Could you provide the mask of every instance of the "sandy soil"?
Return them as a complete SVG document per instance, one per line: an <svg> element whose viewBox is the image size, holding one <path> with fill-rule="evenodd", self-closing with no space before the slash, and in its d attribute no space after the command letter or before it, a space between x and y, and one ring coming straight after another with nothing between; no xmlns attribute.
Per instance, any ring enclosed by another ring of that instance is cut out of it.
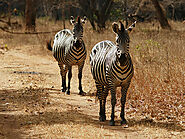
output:
<svg viewBox="0 0 185 139"><path fill-rule="evenodd" d="M90 73L90 69L88 61L86 62L83 74L83 89L87 92L87 96L78 96L78 90L77 67L73 67L73 74L71 86L71 95L66 95L60 92L60 83L61 81L59 73L59 69L56 62L49 51L36 45L27 45L23 46L18 46L14 49L1 48L0 51L0 123L0 138L79 138L174 138L176 139L185 138L185 133L183 128L177 126L173 123L157 122L146 117L142 118L137 116L131 117L127 116L128 122L128 128L119 125L120 119L119 115L120 109L119 104L116 108L116 126L109 126L108 121L110 118L110 101L108 101L107 108L107 120L105 123L99 122L98 118L99 108L98 102L95 101L95 97L90 94L95 93L95 89L92 77Z"/></svg>

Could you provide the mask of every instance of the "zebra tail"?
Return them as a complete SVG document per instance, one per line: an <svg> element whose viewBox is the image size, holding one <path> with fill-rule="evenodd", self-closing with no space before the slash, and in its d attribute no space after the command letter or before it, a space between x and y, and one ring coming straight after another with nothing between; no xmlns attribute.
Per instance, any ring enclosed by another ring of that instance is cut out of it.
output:
<svg viewBox="0 0 185 139"><path fill-rule="evenodd" d="M46 46L47 44L47 49L51 51L52 51L51 40L50 40L45 43L47 43Z"/></svg>

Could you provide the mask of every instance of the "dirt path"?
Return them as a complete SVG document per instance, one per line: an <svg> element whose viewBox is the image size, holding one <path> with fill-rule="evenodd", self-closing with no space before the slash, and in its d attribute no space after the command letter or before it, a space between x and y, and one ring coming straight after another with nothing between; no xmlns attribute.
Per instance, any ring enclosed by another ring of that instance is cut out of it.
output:
<svg viewBox="0 0 185 139"><path fill-rule="evenodd" d="M108 125L108 121L102 123L98 121L98 114L99 108L98 103L95 103L95 98L89 95L91 92L92 94L95 90L92 78L90 74L90 68L87 61L84 69L83 78L83 88L89 94L85 96L82 97L78 95L78 90L77 69L75 66L73 69L72 87L70 96L60 92L60 79L59 70L57 64L49 52L48 55L45 50L41 51L35 46L31 47L26 45L23 49L18 47L15 49L8 50L4 49L0 49L0 92L0 138L184 138L185 134L184 129L175 125L174 123L166 123L156 122L148 118L141 119L140 117L134 116L133 118L127 117L130 126L126 128L119 126L119 116L120 107L117 106L116 111L117 119L116 126L112 127ZM108 100L107 109L107 119L110 119L110 103Z"/></svg>

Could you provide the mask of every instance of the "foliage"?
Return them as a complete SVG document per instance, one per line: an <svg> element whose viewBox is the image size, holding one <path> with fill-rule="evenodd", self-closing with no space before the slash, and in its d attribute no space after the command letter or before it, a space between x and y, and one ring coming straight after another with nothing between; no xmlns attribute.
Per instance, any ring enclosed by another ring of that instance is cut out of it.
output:
<svg viewBox="0 0 185 139"><path fill-rule="evenodd" d="M118 1L119 2L114 2L113 8L111 9L110 16L110 20L112 21L116 21L120 19L121 19L125 18L123 16L123 9L121 8L123 4L122 3Z"/></svg>

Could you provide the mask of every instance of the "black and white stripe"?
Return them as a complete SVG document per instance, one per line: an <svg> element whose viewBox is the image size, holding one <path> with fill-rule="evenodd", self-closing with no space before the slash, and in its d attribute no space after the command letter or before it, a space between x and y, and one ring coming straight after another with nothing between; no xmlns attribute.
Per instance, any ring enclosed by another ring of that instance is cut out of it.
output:
<svg viewBox="0 0 185 139"><path fill-rule="evenodd" d="M93 48L90 55L90 59L91 71L96 84L97 90L97 95L100 102L100 121L105 121L106 119L105 110L106 98L108 94L108 91L111 90L111 97L112 111L111 116L110 125L115 125L114 118L114 110L116 102L116 89L117 87L121 87L121 91L122 95L121 100L121 113L120 115L122 120L121 123L122 124L126 123L126 119L124 117L124 110L126 99L126 94L133 76L134 72L132 61L129 52L129 41L130 43L129 33L135 25L136 22L126 29L124 29L124 25L123 25L120 20L120 30L117 23L113 23L112 27L114 32L115 34L116 32L116 44L108 40L97 43Z"/></svg>
<svg viewBox="0 0 185 139"><path fill-rule="evenodd" d="M79 16L77 19L77 22L75 22L73 17L71 17L71 22L74 26L72 31L68 29L61 30L61 31L56 34L54 40L53 46L52 48L49 42L48 45L48 49L51 50L52 50L54 58L58 61L58 64L60 68L60 72L62 79L62 92L67 92L65 93L70 94L70 83L72 76L72 66L77 64L78 68L79 88L79 93L80 95L84 95L85 94L82 89L82 83L81 85L82 76L82 72L84 64L86 58L86 54L87 54L84 42L82 38L83 36L83 25L85 22L86 18L85 18L82 20L81 21ZM68 70L68 86L66 89L66 74Z"/></svg>

